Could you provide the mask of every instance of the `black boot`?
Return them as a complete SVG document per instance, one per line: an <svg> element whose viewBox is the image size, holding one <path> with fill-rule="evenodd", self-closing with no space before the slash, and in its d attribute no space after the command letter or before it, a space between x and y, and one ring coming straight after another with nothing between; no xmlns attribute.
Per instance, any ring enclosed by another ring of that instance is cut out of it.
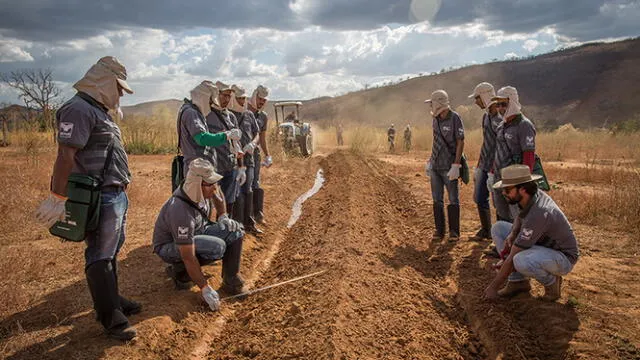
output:
<svg viewBox="0 0 640 360"><path fill-rule="evenodd" d="M141 304L132 300L128 299L121 295L119 295L121 309L124 315L128 316L140 313L142 308ZM118 288L118 292L119 294L119 289L117 260L114 258L111 262L116 280L116 285Z"/></svg>
<svg viewBox="0 0 640 360"><path fill-rule="evenodd" d="M449 241L456 241L459 239L460 229L460 205L454 205L450 204L447 208L448 215L449 229Z"/></svg>
<svg viewBox="0 0 640 360"><path fill-rule="evenodd" d="M253 193L248 194L243 194L245 201L243 210L244 212L243 219L243 223L245 232L251 234L255 236L260 236L264 232L257 228L255 219L253 217L253 201L254 203Z"/></svg>
<svg viewBox="0 0 640 360"><path fill-rule="evenodd" d="M491 214L490 209L487 209L478 207L478 212L481 224L481 228L474 236L470 237L470 240L474 241L491 240Z"/></svg>
<svg viewBox="0 0 640 360"><path fill-rule="evenodd" d="M253 190L253 210L254 218L256 222L261 224L266 225L264 218L263 206L264 202L264 190L260 188Z"/></svg>
<svg viewBox="0 0 640 360"><path fill-rule="evenodd" d="M445 222L444 205L435 203L433 205L433 212L435 224L435 232L433 236L433 240L441 240L445 235Z"/></svg>
<svg viewBox="0 0 640 360"><path fill-rule="evenodd" d="M86 270L86 276L92 297L95 309L107 335L113 338L121 340L132 340L137 334L135 328L131 327L127 318L121 310L120 298L118 292L116 278L113 267L111 262L107 260L101 260L90 265Z"/></svg>
<svg viewBox="0 0 640 360"><path fill-rule="evenodd" d="M241 237L236 240L232 243L228 244L222 261L222 278L223 278L221 290L231 295L237 295L246 292L244 285L244 281L240 275L239 272L241 261L243 238Z"/></svg>
<svg viewBox="0 0 640 360"><path fill-rule="evenodd" d="M166 274L173 280L176 290L185 290L190 289L193 285L192 281L190 277L187 272L186 268L183 262L176 263L170 264L166 267Z"/></svg>
<svg viewBox="0 0 640 360"><path fill-rule="evenodd" d="M244 224L245 221L244 216L244 209L246 201L246 197L245 194L241 193L237 196L235 203L233 204L233 208L232 219L242 224Z"/></svg>

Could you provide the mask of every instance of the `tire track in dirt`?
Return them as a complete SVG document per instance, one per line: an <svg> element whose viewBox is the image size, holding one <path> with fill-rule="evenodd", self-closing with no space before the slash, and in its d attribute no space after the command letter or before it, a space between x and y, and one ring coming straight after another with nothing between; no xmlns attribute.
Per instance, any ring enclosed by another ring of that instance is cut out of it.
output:
<svg viewBox="0 0 640 360"><path fill-rule="evenodd" d="M270 359L279 358L346 359L358 358L414 359L439 359L482 358L487 354L468 327L455 301L454 290L449 287L447 275L453 262L449 253L453 245L445 243L430 243L431 227L423 220L431 218L426 209L420 209L412 196L393 179L385 176L382 163L346 152L336 152L322 162L326 179L324 188L307 202L298 224L290 230L272 264L257 285L262 286L320 270L330 270L320 276L258 294L246 300L227 323L219 338L214 341L207 357L218 359L255 358Z"/></svg>

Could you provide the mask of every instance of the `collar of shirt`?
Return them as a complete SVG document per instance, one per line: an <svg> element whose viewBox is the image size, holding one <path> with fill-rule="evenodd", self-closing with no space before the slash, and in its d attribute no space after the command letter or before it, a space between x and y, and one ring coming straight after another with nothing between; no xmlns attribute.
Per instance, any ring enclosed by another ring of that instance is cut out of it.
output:
<svg viewBox="0 0 640 360"><path fill-rule="evenodd" d="M451 119L452 115L452 110L450 109L449 108L447 116L444 118L440 118L440 116L439 114L436 118L441 121L443 121Z"/></svg>
<svg viewBox="0 0 640 360"><path fill-rule="evenodd" d="M514 119L509 122L505 121L505 127L515 126L515 125L519 124L522 120L522 114L518 114Z"/></svg>
<svg viewBox="0 0 640 360"><path fill-rule="evenodd" d="M525 208L521 208L519 215L520 218L523 219L527 216L534 204L537 202L538 198L538 192L535 193L530 199L528 203L523 207Z"/></svg>

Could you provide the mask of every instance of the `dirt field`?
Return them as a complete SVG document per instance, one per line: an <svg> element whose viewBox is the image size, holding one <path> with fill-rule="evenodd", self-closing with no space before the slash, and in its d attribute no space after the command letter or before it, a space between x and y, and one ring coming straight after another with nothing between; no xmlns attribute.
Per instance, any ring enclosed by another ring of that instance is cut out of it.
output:
<svg viewBox="0 0 640 360"><path fill-rule="evenodd" d="M310 159L290 159L263 172L269 225L261 239L246 238L242 272L255 288L320 271L320 275L253 295L242 301L224 303L221 313L207 312L196 291L176 291L165 276L163 263L150 251L151 234L157 212L170 193L169 156L131 156L134 181L129 193L131 202L127 223L127 240L120 257L121 293L143 303L143 313L130 317L140 334L136 341L126 344L105 338L94 316L83 273L83 244L60 243L32 221L32 212L46 193L53 152L32 159L4 149L0 151L0 215L0 272L4 275L0 287L0 357L14 359L84 359L107 358L146 359L546 359L640 359L640 265L637 236L573 222L583 254L573 272L565 278L563 296L557 303L544 303L534 298L544 290L536 283L531 294L492 304L481 300L482 291L492 277L491 262L481 254L488 244L467 241L479 226L470 185L461 188L463 238L457 242L431 242L433 226L428 179L422 173L426 153L357 155L345 149L325 149ZM312 186L317 169L323 168L326 180L322 189L304 204L302 217L290 230L286 228L294 200ZM204 267L213 284L220 284L220 264ZM560 164L549 164L549 170L569 189Z"/></svg>

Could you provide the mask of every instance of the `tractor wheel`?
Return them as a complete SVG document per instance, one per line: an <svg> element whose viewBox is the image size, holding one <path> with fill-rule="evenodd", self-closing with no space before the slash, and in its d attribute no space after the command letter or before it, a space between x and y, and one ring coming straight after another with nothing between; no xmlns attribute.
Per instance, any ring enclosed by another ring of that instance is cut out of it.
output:
<svg viewBox="0 0 640 360"><path fill-rule="evenodd" d="M302 155L306 156L310 156L313 152L313 138L311 134L309 134L302 137L301 136L300 143L301 151Z"/></svg>

